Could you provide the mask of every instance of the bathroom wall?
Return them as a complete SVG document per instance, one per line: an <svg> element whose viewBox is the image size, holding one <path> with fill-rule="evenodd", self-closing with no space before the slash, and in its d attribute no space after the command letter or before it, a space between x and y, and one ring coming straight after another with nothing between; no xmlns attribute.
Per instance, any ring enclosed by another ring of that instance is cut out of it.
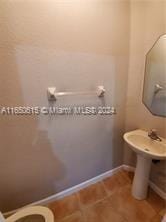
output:
<svg viewBox="0 0 166 222"><path fill-rule="evenodd" d="M104 85L106 89L105 98L100 99L93 95L60 98L55 105L80 105L95 106L100 105L115 106L117 110L117 116L50 116L46 115L32 116L12 116L0 115L0 176L1 180L0 191L0 211L9 211L46 197L73 186L123 164L123 143L122 136L124 132L125 105L127 85L129 38L129 2L116 0L46 0L30 0L26 1L20 0L0 0L0 7L0 106L48 106L46 95L46 89L50 86L56 86L59 91L95 90L97 85ZM135 108L135 103L131 108L128 104L128 109L132 115ZM139 74L139 69L135 67L135 75ZM150 43L149 47L158 34L156 34ZM132 37L132 45L134 40L134 31ZM132 71L130 66L130 82ZM142 67L144 61L141 56ZM139 62L134 60L138 66Z"/></svg>
<svg viewBox="0 0 166 222"><path fill-rule="evenodd" d="M135 129L140 128L147 130L154 128L158 131L159 135L166 137L166 119L159 117L153 116L142 103L142 93L144 76L145 60L145 56L148 51L153 45L160 35L166 33L166 1L131 1L130 37L130 50L129 67L128 88L126 110L126 131ZM152 168L151 179L156 185L166 192L166 161L162 161L157 164L153 164ZM136 160L135 155L125 144L126 149L125 154L124 161L126 164L135 165Z"/></svg>

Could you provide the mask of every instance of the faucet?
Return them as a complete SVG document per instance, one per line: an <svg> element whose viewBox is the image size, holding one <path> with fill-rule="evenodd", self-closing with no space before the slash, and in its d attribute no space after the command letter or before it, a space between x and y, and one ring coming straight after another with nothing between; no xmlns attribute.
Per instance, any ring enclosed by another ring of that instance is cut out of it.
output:
<svg viewBox="0 0 166 222"><path fill-rule="evenodd" d="M148 136L153 140L162 141L162 140L157 134L157 133L156 129L151 129L149 133L148 131Z"/></svg>

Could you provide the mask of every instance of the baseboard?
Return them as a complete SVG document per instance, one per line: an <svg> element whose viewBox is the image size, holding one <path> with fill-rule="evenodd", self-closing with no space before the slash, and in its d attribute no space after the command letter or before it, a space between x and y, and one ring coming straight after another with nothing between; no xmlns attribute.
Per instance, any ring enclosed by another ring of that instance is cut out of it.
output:
<svg viewBox="0 0 166 222"><path fill-rule="evenodd" d="M122 169L124 169L123 168L122 164L121 166L117 167L102 174L77 185L65 190L54 195L48 197L39 201L31 203L31 204L25 206L25 207L37 205L46 205L53 201L61 199L74 193L78 192L78 191L87 187L91 185L101 181L106 178L111 176L116 173ZM9 212L7 212L2 215L7 216L8 216L12 214L21 209L22 208L20 208Z"/></svg>
<svg viewBox="0 0 166 222"><path fill-rule="evenodd" d="M163 191L155 184L151 181L149 181L149 186L161 197L165 200L166 200L166 193Z"/></svg>
<svg viewBox="0 0 166 222"><path fill-rule="evenodd" d="M35 202L32 203L26 206L25 207L37 205L46 205L53 201L61 199L74 193L78 192L78 191L87 187L91 185L101 181L106 178L111 176L116 173L122 169L133 172L135 171L135 168L131 166L127 165L122 165L118 167L97 176L91 179L77 185L63 191L54 195L48 197L39 201ZM149 184L152 189L160 196L164 199L166 200L166 193L164 192L152 182L150 181L149 180ZM8 216L12 214L21 209L21 208L2 214L5 216Z"/></svg>
<svg viewBox="0 0 166 222"><path fill-rule="evenodd" d="M134 172L135 171L135 167L133 167L129 165L122 165L123 169L130 172Z"/></svg>
<svg viewBox="0 0 166 222"><path fill-rule="evenodd" d="M149 181L149 185L159 196L165 200L166 200L166 193L162 190L155 184L151 181ZM123 169L127 171L134 172L135 170L135 168L131 166L127 165L123 165Z"/></svg>

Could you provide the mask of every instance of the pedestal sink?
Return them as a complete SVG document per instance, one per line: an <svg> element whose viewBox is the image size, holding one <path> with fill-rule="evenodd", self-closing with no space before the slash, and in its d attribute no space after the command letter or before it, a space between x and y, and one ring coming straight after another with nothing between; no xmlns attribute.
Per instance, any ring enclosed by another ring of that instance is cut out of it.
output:
<svg viewBox="0 0 166 222"><path fill-rule="evenodd" d="M153 140L149 137L148 136L148 132L143 130L133 130L135 131L128 132L124 134L124 139L129 146L130 146L132 150L136 152L137 156L137 162L135 174L132 187L132 193L135 198L141 200L145 199L147 196L148 185L151 166L152 159L161 160L162 160L166 159L166 139L160 137L162 141Z"/></svg>

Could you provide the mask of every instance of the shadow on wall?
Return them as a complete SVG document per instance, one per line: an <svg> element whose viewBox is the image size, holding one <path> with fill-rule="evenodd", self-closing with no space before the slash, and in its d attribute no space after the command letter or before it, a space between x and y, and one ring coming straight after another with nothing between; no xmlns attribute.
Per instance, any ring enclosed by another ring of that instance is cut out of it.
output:
<svg viewBox="0 0 166 222"><path fill-rule="evenodd" d="M51 145L47 137L47 132L38 129L38 116L14 116L0 115L0 165L1 163L0 172L1 183L0 186L0 211L5 212L18 208L37 200L40 198L44 198L52 194L56 193L55 181L61 179L65 173L64 165L57 158L55 153L53 153ZM6 9L2 7L0 12L5 14L1 17L6 20L2 22L1 26L2 30L0 38L0 68L1 72L0 79L0 106L25 106L22 96L22 92L19 79L19 76L15 59L15 51L14 46L10 43L10 39L5 38L11 38L8 28L5 24L7 24L7 13Z"/></svg>
<svg viewBox="0 0 166 222"><path fill-rule="evenodd" d="M1 181L0 198L0 209L3 211L8 211L17 208L35 201L39 200L39 197L44 198L53 194L56 193L55 181L62 179L64 173L64 169L63 165L56 157L53 153L45 132L39 131L37 129L37 122L36 118L30 116L25 118L22 116L15 119L14 123L7 126L3 125L3 131L1 135L6 138L5 143L1 144L1 151L0 160L1 164L0 177L4 179ZM12 122L12 117L9 117Z"/></svg>

